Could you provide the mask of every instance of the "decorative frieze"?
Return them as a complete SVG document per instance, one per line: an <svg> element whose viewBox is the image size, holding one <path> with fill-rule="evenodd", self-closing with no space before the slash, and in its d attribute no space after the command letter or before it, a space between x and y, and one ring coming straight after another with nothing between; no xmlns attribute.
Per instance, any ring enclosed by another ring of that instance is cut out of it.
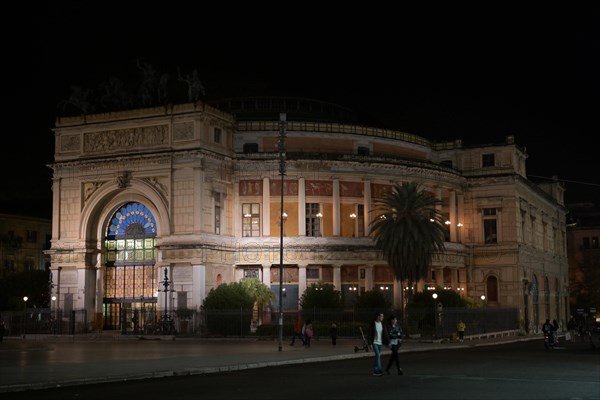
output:
<svg viewBox="0 0 600 400"><path fill-rule="evenodd" d="M168 144L169 140L168 133L168 125L158 125L154 126L139 127L86 133L84 137L84 152L89 153L95 153L135 148L136 147L150 147L160 145Z"/></svg>

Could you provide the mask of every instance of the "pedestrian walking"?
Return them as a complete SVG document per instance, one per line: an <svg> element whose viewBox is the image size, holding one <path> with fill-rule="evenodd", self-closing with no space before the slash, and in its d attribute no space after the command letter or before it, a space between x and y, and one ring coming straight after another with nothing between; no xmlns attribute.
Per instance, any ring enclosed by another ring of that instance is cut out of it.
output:
<svg viewBox="0 0 600 400"><path fill-rule="evenodd" d="M335 322L333 323L332 323L330 328L329 331L332 345L335 346L337 341L337 326Z"/></svg>
<svg viewBox="0 0 600 400"><path fill-rule="evenodd" d="M574 317L572 316L571 316L567 324L567 328L568 330L566 340L573 342L575 342L575 339L577 327L577 323Z"/></svg>
<svg viewBox="0 0 600 400"><path fill-rule="evenodd" d="M302 345L305 345L305 340L302 332L303 328L303 325L301 320L299 316L297 316L294 323L292 338L290 345L290 346L294 346L296 338L297 337L299 338L302 343Z"/></svg>
<svg viewBox="0 0 600 400"><path fill-rule="evenodd" d="M404 375L403 370L400 366L399 359L399 349L401 345L402 341L402 332L401 327L395 315L391 315L389 319L388 331L389 335L389 343L391 350L391 356L386 367L385 371L389 376L391 367L395 364L396 366L398 375Z"/></svg>
<svg viewBox="0 0 600 400"><path fill-rule="evenodd" d="M312 322L309 318L304 325L303 332L304 337L305 341L305 346L309 348L310 348L311 340L313 333L314 335Z"/></svg>
<svg viewBox="0 0 600 400"><path fill-rule="evenodd" d="M458 338L460 342L463 342L464 338L464 334L466 327L465 323L461 320L458 321L457 328Z"/></svg>
<svg viewBox="0 0 600 400"><path fill-rule="evenodd" d="M383 376L381 360L381 355L382 345L389 345L389 337L387 329L383 323L384 315L380 312L376 312L375 317L373 321L370 326L369 333L369 339L372 345L375 356L373 372L373 376Z"/></svg>

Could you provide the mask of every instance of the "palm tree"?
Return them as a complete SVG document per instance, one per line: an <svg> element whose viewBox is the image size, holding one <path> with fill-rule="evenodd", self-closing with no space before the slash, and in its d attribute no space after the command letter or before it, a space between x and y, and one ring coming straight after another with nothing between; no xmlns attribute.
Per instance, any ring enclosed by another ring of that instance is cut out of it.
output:
<svg viewBox="0 0 600 400"><path fill-rule="evenodd" d="M258 316L257 320L259 325L262 323L262 318L263 310L264 306L268 306L275 297L275 295L271 289L266 285L261 282L255 278L242 278L240 282L252 296L255 302L255 311L257 312Z"/></svg>
<svg viewBox="0 0 600 400"><path fill-rule="evenodd" d="M395 185L391 192L387 193L383 198L375 201L375 209L376 217L371 223L370 233L374 238L376 248L382 251L384 257L392 269L395 278L400 284L401 299L404 312L404 299L402 284L407 281L407 287L412 288L413 284L426 277L430 266L433 254L444 251L445 230L441 213L436 207L440 202L429 193L422 190L421 186L415 182L409 182Z"/></svg>

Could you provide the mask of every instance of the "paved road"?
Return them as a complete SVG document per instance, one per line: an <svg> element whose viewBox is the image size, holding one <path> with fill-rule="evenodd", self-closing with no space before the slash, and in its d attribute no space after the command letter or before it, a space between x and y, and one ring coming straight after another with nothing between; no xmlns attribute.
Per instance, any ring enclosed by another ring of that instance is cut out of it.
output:
<svg viewBox="0 0 600 400"><path fill-rule="evenodd" d="M101 338L76 336L50 340L46 338L9 339L0 345L0 392L9 392L96 383L127 381L158 377L201 375L267 367L372 357L372 352L354 351L354 346L361 344L355 339L341 339L335 347L325 340L315 341L309 350L300 346L291 347L285 341L282 351L278 351L278 342L271 340L241 339L237 340L209 339L188 339L164 340L168 337L152 338L162 340L141 340L130 337ZM528 337L505 337L505 338L446 343L436 343L406 340L400 353L492 345L504 342L538 340L541 344L541 339Z"/></svg>
<svg viewBox="0 0 600 400"><path fill-rule="evenodd" d="M390 375L375 377L371 375L372 355L355 354L357 358L326 360L313 357L321 362L284 363L278 366L268 362L261 368L225 369L221 372L180 376L167 375L160 379L143 379L27 391L10 392L1 394L3 400L38 398L46 400L126 398L143 396L147 399L175 398L180 399L283 399L287 400L322 399L363 399L478 400L484 398L488 400L503 399L520 400L600 400L600 390L598 352L583 344L568 344L556 350L546 350L539 340L508 343L491 346L442 346L433 351L417 351L416 343L413 351L401 352L401 362L405 371L404 376ZM289 356L316 351L327 352L320 344L310 349L284 351ZM241 347L239 342L228 347L232 349Z"/></svg>

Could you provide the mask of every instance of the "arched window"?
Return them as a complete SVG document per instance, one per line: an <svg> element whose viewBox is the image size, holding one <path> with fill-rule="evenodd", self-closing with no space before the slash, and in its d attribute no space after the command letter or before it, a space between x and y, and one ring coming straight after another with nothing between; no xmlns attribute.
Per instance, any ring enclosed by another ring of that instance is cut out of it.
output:
<svg viewBox="0 0 600 400"><path fill-rule="evenodd" d="M534 274L532 277L532 282L531 286L533 302L533 321L536 332L540 328L539 319L539 295L537 275Z"/></svg>
<svg viewBox="0 0 600 400"><path fill-rule="evenodd" d="M104 252L103 297L105 324L106 329L116 329L120 326L123 310L138 310L156 306L157 274L155 267L155 251L157 228L154 216L150 210L142 204L137 202L130 202L121 206L111 217L105 231Z"/></svg>
<svg viewBox="0 0 600 400"><path fill-rule="evenodd" d="M560 322L560 298L561 300L560 289L559 280L555 278L555 306L556 312L555 310L556 315L556 319Z"/></svg>

